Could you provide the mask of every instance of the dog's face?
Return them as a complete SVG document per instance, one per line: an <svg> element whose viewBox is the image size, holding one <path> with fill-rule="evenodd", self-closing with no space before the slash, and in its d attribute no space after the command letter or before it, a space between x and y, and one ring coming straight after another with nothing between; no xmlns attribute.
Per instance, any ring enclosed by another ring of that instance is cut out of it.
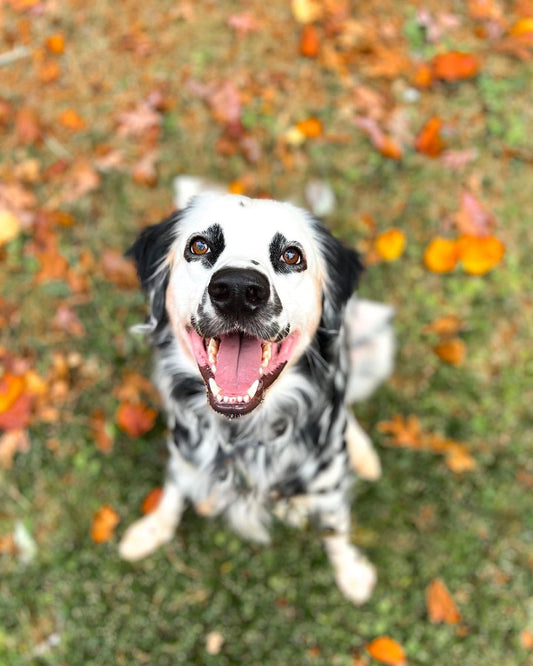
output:
<svg viewBox="0 0 533 666"><path fill-rule="evenodd" d="M291 205L269 200L256 200L234 195L202 195L180 214L144 232L132 249L144 287L151 293L153 317L156 300L168 318L172 331L186 354L192 370L200 373L205 383L209 403L214 410L230 417L245 415L258 407L283 370L294 365L309 346L327 310L332 318L350 295L360 269L357 255L346 249L307 213Z"/></svg>

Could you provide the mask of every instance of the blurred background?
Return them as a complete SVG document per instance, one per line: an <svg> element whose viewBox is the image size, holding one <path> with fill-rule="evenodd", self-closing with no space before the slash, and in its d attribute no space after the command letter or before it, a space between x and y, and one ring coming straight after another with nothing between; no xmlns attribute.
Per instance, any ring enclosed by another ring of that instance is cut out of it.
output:
<svg viewBox="0 0 533 666"><path fill-rule="evenodd" d="M529 0L432 0L351 2L347 0L123 2L38 0L4 0L0 14L0 664L158 664L302 664L346 666L448 664L515 666L533 662L533 475L531 435L533 394L531 260L533 132L533 2ZM393 379L355 412L379 449L385 473L378 483L359 482L355 494L353 539L378 567L379 582L371 602L354 608L338 592L317 536L274 525L272 548L243 543L221 523L186 515L174 541L134 566L118 560L117 543L127 524L156 505L165 462L165 425L150 381L150 349L127 329L144 318L145 308L133 267L121 256L144 225L158 221L174 209L174 179L192 175L234 193L294 201L318 214L343 241L361 252L367 266L360 293L396 307L397 363Z"/></svg>

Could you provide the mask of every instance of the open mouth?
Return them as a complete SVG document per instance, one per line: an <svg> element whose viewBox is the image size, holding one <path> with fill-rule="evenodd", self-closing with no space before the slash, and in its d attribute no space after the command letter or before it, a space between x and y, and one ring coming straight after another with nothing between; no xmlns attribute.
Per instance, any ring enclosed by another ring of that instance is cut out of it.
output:
<svg viewBox="0 0 533 666"><path fill-rule="evenodd" d="M293 333L280 342L273 342L248 335L243 332L235 332L208 338L201 337L193 330L189 330L189 337L193 352L206 386L209 403L214 410L229 417L236 417L249 413L261 403L266 390L279 376L291 356L299 334Z"/></svg>

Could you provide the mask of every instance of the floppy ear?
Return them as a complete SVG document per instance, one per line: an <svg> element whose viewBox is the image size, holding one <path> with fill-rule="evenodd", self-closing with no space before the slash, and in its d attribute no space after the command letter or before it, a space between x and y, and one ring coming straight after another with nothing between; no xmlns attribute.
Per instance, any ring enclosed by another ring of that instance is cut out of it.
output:
<svg viewBox="0 0 533 666"><path fill-rule="evenodd" d="M328 328L332 327L337 328L340 324L344 307L357 286L364 267L359 254L355 251L345 246L328 231L320 222L316 222L315 227L327 273L323 307L323 317Z"/></svg>
<svg viewBox="0 0 533 666"><path fill-rule="evenodd" d="M166 320L165 303L165 296L169 278L169 272L164 263L176 235L177 225L181 216L180 212L175 212L169 217L157 224L145 228L134 243L124 255L134 260L142 288L150 295L152 314L157 323L162 323Z"/></svg>

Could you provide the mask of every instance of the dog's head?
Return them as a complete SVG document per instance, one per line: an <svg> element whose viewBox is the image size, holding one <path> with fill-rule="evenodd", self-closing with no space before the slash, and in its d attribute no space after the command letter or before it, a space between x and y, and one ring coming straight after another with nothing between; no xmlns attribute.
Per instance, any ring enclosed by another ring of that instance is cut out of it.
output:
<svg viewBox="0 0 533 666"><path fill-rule="evenodd" d="M339 327L343 308L354 288L362 267L357 254L343 246L310 214L289 204L268 200L253 200L242 196L205 194L195 198L188 207L157 225L145 229L129 251L136 262L142 285L150 296L153 326L168 321L174 335L185 352L192 369L200 372L206 386L209 403L214 410L230 418L249 413L261 403L266 392L286 368L293 366L307 349L319 328L335 329Z"/></svg>

